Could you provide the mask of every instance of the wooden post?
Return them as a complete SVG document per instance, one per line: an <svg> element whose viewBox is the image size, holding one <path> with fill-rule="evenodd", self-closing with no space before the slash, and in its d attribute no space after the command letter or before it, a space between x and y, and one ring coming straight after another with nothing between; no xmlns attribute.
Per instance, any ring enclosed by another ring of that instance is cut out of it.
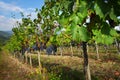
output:
<svg viewBox="0 0 120 80"><path fill-rule="evenodd" d="M30 65L32 69L32 62L31 53L29 53L30 61Z"/></svg>
<svg viewBox="0 0 120 80"><path fill-rule="evenodd" d="M63 55L62 51L62 47L60 46L59 50L60 48L61 57Z"/></svg>
<svg viewBox="0 0 120 80"><path fill-rule="evenodd" d="M115 39L116 47L118 51L118 54L120 54L120 46L117 40L118 39Z"/></svg>
<svg viewBox="0 0 120 80"><path fill-rule="evenodd" d="M99 60L99 52L98 49L99 51L98 46L97 42L95 42L96 52L97 56L97 60Z"/></svg>
<svg viewBox="0 0 120 80"><path fill-rule="evenodd" d="M73 56L73 48L71 42L70 45L72 55L70 56Z"/></svg>
<svg viewBox="0 0 120 80"><path fill-rule="evenodd" d="M14 56L14 58L17 57L15 56L16 52L13 52Z"/></svg>
<svg viewBox="0 0 120 80"><path fill-rule="evenodd" d="M27 65L28 62L27 51L25 51L25 62Z"/></svg>
<svg viewBox="0 0 120 80"><path fill-rule="evenodd" d="M37 51L38 55L38 60L40 72L41 75L42 66L41 65L40 57L41 49L39 53L39 51Z"/></svg>

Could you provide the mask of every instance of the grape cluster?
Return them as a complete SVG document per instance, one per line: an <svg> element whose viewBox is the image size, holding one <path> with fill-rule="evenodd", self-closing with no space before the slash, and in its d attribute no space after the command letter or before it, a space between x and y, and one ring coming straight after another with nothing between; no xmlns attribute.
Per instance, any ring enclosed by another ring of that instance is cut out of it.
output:
<svg viewBox="0 0 120 80"><path fill-rule="evenodd" d="M52 44L53 45L51 45L46 48L46 53L49 55L54 54L55 55L57 51L57 46Z"/></svg>

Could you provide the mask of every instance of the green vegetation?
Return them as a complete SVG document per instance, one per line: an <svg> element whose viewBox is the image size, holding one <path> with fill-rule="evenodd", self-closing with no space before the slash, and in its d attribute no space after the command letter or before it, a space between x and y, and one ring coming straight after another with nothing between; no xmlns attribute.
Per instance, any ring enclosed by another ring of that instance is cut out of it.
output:
<svg viewBox="0 0 120 80"><path fill-rule="evenodd" d="M1 50L1 49L6 43L9 39L12 34L11 32L6 32L8 31L4 32L6 31L0 31L0 52Z"/></svg>
<svg viewBox="0 0 120 80"><path fill-rule="evenodd" d="M28 17L24 17L24 14L20 13L22 14L22 23L17 22L18 25L14 28L12 29L13 33L13 34L10 39L6 46L7 47L9 51L13 52L17 50L17 51L24 50L23 53L24 55L26 48L30 48L30 49L37 43L43 42L44 43L48 46L52 44L54 44L58 46L59 47L64 47L66 43L66 45L70 45L70 46L67 47L71 47L71 52L72 50L71 41L75 41L77 43L82 43L82 47L83 61L82 65L79 63L74 65L82 67L81 66L83 65L82 71L80 71L81 69L80 67L78 71L81 73L78 73L78 72L65 67L65 71L62 67L64 67L65 63L59 66L58 67L58 72L62 69L62 71L57 75L52 74L51 71L53 70L50 70L50 76L52 76L51 80L57 79L60 80L57 76L66 74L67 70L69 75L65 77L64 75L62 79L70 80L67 78L71 78L71 80L75 80L70 76L76 76L78 77L74 79L77 80L79 75L83 78L80 78L85 80L98 79L103 79L101 75L97 77L95 77L96 73L98 76L99 72L95 71L94 68L90 71L90 67L93 67L92 62L94 62L94 60L87 58L90 56L90 58L94 58L94 55L89 55L88 56L87 44L96 44L96 49L98 59L99 58L98 49L98 44L101 44L105 46L109 46L118 39L120 38L120 35L114 30L114 26L120 24L119 20L117 18L120 14L119 7L120 9L120 1L118 0L94 0L90 1L84 0L56 0L45 0L45 4L43 6L41 10L37 9L36 8L37 18L33 20L32 20ZM41 62L42 62L44 66L45 60L40 59L40 53L38 53L38 60L40 71L40 75L42 71ZM112 68L106 68L101 71L107 72L107 71ZM30 56L29 61L30 59L30 64L32 67L31 60L31 54L29 54ZM100 66L96 64L97 65L93 66L98 68L102 66ZM45 64L50 67L48 64L54 61L49 62ZM71 60L72 64L73 64L77 62L77 61L72 62ZM104 60L102 60L103 62L99 64L104 64ZM103 56L100 59L105 59ZM110 73L103 73L104 75ZM27 53L24 56L27 57ZM50 59L46 58L46 61ZM53 63L52 65L58 65ZM103 54L100 54L100 58L101 56ZM61 53L62 55L62 51L61 49ZM65 60L69 58L67 57ZM27 58L26 58L26 62L27 62ZM107 78L108 80L111 78ZM108 21L109 23L105 22ZM105 65L107 65L106 62ZM119 48L118 51L119 53ZM73 57L73 52L72 55ZM33 63L35 62L34 60ZM55 71L57 70L56 68Z"/></svg>

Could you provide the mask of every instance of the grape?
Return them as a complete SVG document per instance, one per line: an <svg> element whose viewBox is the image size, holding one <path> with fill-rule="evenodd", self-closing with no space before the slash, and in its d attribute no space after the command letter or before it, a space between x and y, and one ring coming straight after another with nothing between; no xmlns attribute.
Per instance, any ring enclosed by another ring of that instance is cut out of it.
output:
<svg viewBox="0 0 120 80"><path fill-rule="evenodd" d="M30 52L30 47L26 48L26 51L29 52Z"/></svg>
<svg viewBox="0 0 120 80"><path fill-rule="evenodd" d="M46 52L48 55L52 54L53 48L52 50L52 46L50 46L46 48Z"/></svg>
<svg viewBox="0 0 120 80"><path fill-rule="evenodd" d="M34 51L37 50L36 45L33 45L32 48Z"/></svg>
<svg viewBox="0 0 120 80"><path fill-rule="evenodd" d="M51 55L53 52L54 56L56 51L57 53L57 46L55 45L50 45L50 46L46 48L46 53L49 55Z"/></svg>

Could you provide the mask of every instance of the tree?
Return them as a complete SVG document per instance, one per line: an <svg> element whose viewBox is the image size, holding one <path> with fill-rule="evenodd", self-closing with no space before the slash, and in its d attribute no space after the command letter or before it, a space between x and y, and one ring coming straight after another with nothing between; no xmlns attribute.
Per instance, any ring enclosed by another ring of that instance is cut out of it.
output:
<svg viewBox="0 0 120 80"><path fill-rule="evenodd" d="M111 26L111 25L115 26L114 24L110 24L106 23L106 20L112 20L117 23L117 16L119 16L120 11L117 10L120 8L119 0L114 1L110 0L100 0L102 1L97 0L89 1L85 0L83 1L79 0L73 1L75 0L60 0L54 1L50 0L46 0L45 3L46 6L49 6L48 9L53 9L55 8L54 12L58 13L59 17L60 24L62 24L66 29L69 28L70 30L70 34L72 35L72 39L78 42L83 42L84 61L84 66L85 80L91 80L90 78L90 74L89 77L87 72L89 72L88 67L89 69L88 56L87 52L86 44L90 39L94 39L97 43L109 44L113 43L113 42L115 38L118 34L116 32ZM88 24L86 20L89 16L90 17L90 21Z"/></svg>
<svg viewBox="0 0 120 80"><path fill-rule="evenodd" d="M66 29L66 35L63 33L63 37L64 36L69 35L73 41L80 42L82 42L83 47L84 63L84 68L85 80L91 80L88 57L87 49L86 45L88 41L92 39L93 40L97 43L100 43L108 45L108 44L112 44L115 38L119 36L113 27L117 24L119 23L117 17L118 16L120 16L120 10L119 12L120 5L120 1L118 0L90 0L92 1L82 0L45 0L45 3L41 10L39 10L37 16L38 18L33 21L28 18L23 18L23 22L20 26L20 28L15 28L14 32L18 40L19 37L21 42L26 39L28 39L24 36L26 35L30 35L32 31L34 33L35 28L36 30L36 25L39 24L40 24L43 31L42 34L43 39L44 37L45 42L47 42L51 40L50 38L54 38L53 41L54 43L57 39L57 38L54 32L54 31L56 28L53 23L54 21L58 21L59 25L60 23L62 27ZM19 31L23 30L21 31L23 32L25 27L27 27L27 34L26 33L22 33ZM35 36L35 34L31 34L34 36ZM18 35L22 35L22 37L20 36ZM108 21L109 23L105 22ZM61 39L63 38L58 38ZM31 42L33 42L32 40Z"/></svg>

